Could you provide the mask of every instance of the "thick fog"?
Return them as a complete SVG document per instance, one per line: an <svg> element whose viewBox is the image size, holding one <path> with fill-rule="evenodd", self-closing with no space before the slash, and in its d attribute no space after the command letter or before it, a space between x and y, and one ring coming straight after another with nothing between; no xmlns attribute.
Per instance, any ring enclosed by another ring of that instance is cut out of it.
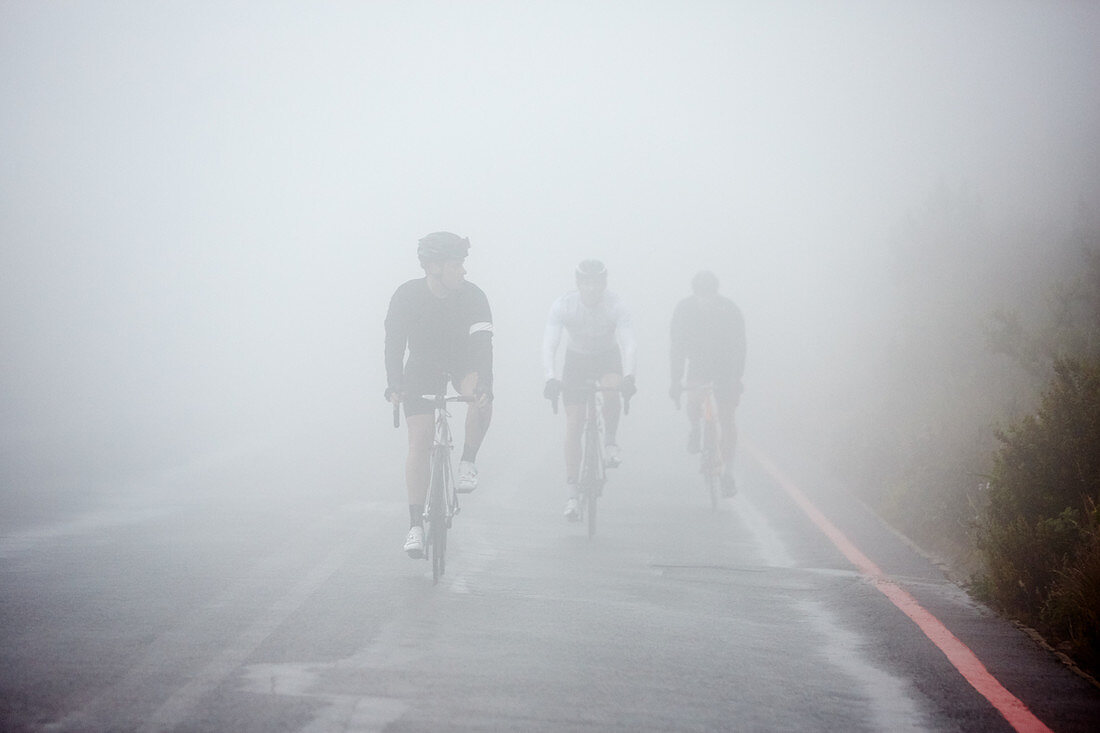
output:
<svg viewBox="0 0 1100 733"><path fill-rule="evenodd" d="M679 417L668 400L667 329L671 310L699 269L712 269L746 316L749 344L742 422L745 432L861 371L864 339L888 316L887 245L900 224L941 187L979 198L985 227L995 235L1067 226L1100 198L1100 7L1090 2L970 3L507 3L57 3L7 2L0 5L0 355L0 478L6 511L137 485L164 472L244 456L293 455L313 486L364 484L385 464L393 501L403 499L398 466L405 437L389 425L382 357L382 323L390 295L400 283L420 275L414 247L424 233L446 229L471 238L467 277L487 292L495 317L497 419L486 441L487 459L561 438L542 396L539 343L548 306L571 285L576 261L593 256L607 263L611 287L633 308L639 343L637 407L624 427L623 445ZM264 490L242 479L239 491Z"/></svg>

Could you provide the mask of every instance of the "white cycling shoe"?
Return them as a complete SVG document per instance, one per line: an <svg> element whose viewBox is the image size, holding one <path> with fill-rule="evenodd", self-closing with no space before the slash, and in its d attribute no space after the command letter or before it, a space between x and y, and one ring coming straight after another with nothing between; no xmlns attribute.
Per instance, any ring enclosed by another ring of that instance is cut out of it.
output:
<svg viewBox="0 0 1100 733"><path fill-rule="evenodd" d="M579 521L580 515L579 500L575 497L570 497L567 501L563 514L566 520L571 521Z"/></svg>
<svg viewBox="0 0 1100 733"><path fill-rule="evenodd" d="M478 487L478 472L474 463L470 461L460 461L458 468L456 484L455 489L457 493L471 493Z"/></svg>
<svg viewBox="0 0 1100 733"><path fill-rule="evenodd" d="M423 557L424 543L424 534L423 527L419 526L415 526L410 528L404 544L404 550L412 559L419 559Z"/></svg>
<svg viewBox="0 0 1100 733"><path fill-rule="evenodd" d="M604 464L605 468L613 468L618 467L621 463L621 452L619 448L616 444L609 444L604 447Z"/></svg>

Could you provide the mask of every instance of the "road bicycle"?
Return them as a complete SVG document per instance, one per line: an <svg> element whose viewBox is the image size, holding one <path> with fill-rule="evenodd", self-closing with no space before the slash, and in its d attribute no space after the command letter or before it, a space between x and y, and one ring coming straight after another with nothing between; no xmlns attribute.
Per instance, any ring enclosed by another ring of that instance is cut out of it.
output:
<svg viewBox="0 0 1100 733"><path fill-rule="evenodd" d="M432 402L435 412L435 432L430 457L430 479L423 516L424 538L424 559L431 561L434 584L445 573L446 563L447 535L455 516L460 510L455 484L452 457L453 442L449 424L448 404L456 402L473 402L478 398L471 396L447 396L444 392L436 395L422 395L422 399ZM400 422L399 407L394 405L394 424L397 428Z"/></svg>
<svg viewBox="0 0 1100 733"><path fill-rule="evenodd" d="M722 490L721 483L725 465L721 449L722 431L713 383L708 382L694 388L700 401L700 428L701 432L700 457L700 471L709 495L712 509L717 510Z"/></svg>
<svg viewBox="0 0 1100 733"><path fill-rule="evenodd" d="M619 387L602 387L590 380L584 387L578 390L585 392L585 414L581 439L582 453L577 484L579 512L577 521L583 521L586 516L589 539L595 535L597 526L598 504L606 479L606 466L603 451L605 436L603 414L603 393L620 391ZM629 413L629 397L623 400L624 415ZM557 413L557 400L552 406Z"/></svg>

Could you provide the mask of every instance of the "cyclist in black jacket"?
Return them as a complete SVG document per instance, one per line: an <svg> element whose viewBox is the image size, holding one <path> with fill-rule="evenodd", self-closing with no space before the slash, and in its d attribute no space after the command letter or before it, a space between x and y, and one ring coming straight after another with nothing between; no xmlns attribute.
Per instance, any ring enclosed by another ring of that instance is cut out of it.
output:
<svg viewBox="0 0 1100 733"><path fill-rule="evenodd" d="M475 459L489 425L492 412L492 318L485 292L465 279L464 261L469 249L469 240L448 232L434 232L418 241L418 255L426 277L407 281L393 294L385 321L385 361L388 385L384 396L394 404L403 403L410 441L406 463L406 482L410 511L410 529L403 548L412 558L423 556L423 511L429 480L429 462L434 433L434 406L421 395L433 395L445 390L448 378L461 395L478 397L467 408L463 451L458 470L456 490L465 494L477 488L478 478Z"/></svg>
<svg viewBox="0 0 1100 733"><path fill-rule="evenodd" d="M688 452L698 453L700 449L700 427L701 411L700 392L694 388L709 382L713 385L721 425L722 443L720 447L724 463L724 473L721 480L724 495L733 496L736 491L732 470L732 464L737 438L734 416L743 389L742 382L746 353L746 341L744 321L741 311L731 300L718 294L719 280L711 271L701 271L692 279L693 296L683 300L675 307L670 330L671 347L670 351L671 373L670 397L678 403L685 388L690 390L686 410L691 426L688 444ZM685 360L688 368L685 381Z"/></svg>

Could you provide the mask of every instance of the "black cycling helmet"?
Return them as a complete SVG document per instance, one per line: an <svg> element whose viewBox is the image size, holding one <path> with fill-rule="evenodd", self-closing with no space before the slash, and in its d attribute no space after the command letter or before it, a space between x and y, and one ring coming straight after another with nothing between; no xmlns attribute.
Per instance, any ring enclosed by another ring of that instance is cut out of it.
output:
<svg viewBox="0 0 1100 733"><path fill-rule="evenodd" d="M603 263L599 260L589 259L579 263L576 269L576 278L580 281L588 281L599 280L606 281L607 277L607 270Z"/></svg>
<svg viewBox="0 0 1100 733"><path fill-rule="evenodd" d="M468 238L463 238L453 233L440 231L429 234L419 240L417 253L422 264L429 261L460 260L467 256L470 245Z"/></svg>
<svg viewBox="0 0 1100 733"><path fill-rule="evenodd" d="M709 296L717 294L719 287L719 281L716 275L712 272L708 270L698 272L693 278L692 283L692 290L696 295Z"/></svg>

